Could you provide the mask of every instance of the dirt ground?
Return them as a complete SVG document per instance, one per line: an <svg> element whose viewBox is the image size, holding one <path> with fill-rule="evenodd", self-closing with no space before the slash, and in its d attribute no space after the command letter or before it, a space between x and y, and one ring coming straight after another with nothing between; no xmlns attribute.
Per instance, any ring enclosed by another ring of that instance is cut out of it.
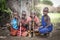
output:
<svg viewBox="0 0 60 40"><path fill-rule="evenodd" d="M4 30L0 29L0 40L60 40L60 28L56 28L56 30L54 27L53 33L52 31L51 37L44 37L36 36L31 38L29 37L19 37L15 36L15 37L9 35L9 30L8 32L7 28L3 29Z"/></svg>

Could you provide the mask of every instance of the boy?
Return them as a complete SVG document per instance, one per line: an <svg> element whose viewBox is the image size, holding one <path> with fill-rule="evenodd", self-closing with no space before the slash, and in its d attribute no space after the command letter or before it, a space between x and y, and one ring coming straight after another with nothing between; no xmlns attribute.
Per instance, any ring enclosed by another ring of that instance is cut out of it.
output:
<svg viewBox="0 0 60 40"><path fill-rule="evenodd" d="M30 16L27 18L27 22L29 25L29 29L30 33L29 31L29 37L33 37L34 35L35 28L36 29L38 29L40 23L39 22L39 18L37 17L35 12L31 12ZM31 35L30 36L30 34L31 34Z"/></svg>
<svg viewBox="0 0 60 40"><path fill-rule="evenodd" d="M49 10L46 6L43 10L42 22L42 26L43 27L39 28L39 32L42 34L46 35L50 33L51 31L52 33L53 27L52 23L51 25L50 17L46 14L48 14Z"/></svg>
<svg viewBox="0 0 60 40"><path fill-rule="evenodd" d="M20 23L20 29L18 31L17 36L25 36L23 37L27 36L27 20L26 15L26 11L22 11L22 16L20 20L21 20Z"/></svg>
<svg viewBox="0 0 60 40"><path fill-rule="evenodd" d="M15 13L12 15L14 15L11 21L10 33L12 36L16 36L17 35L18 25L19 27L18 22L18 16L17 12L13 12Z"/></svg>

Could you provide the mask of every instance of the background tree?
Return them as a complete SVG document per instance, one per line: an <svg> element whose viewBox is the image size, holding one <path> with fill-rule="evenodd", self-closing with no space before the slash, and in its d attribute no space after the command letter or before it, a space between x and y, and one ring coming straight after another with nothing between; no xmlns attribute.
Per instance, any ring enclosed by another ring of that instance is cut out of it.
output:
<svg viewBox="0 0 60 40"><path fill-rule="evenodd" d="M10 15L10 11L8 7L7 8L7 3L6 2L8 1L4 0L0 0L0 23L1 27L3 25L8 21L9 21Z"/></svg>
<svg viewBox="0 0 60 40"><path fill-rule="evenodd" d="M21 6L21 0L7 0L7 4L9 8L13 11L18 11L16 12L20 13L21 8L20 10Z"/></svg>
<svg viewBox="0 0 60 40"><path fill-rule="evenodd" d="M60 4L57 8L57 12L60 13Z"/></svg>
<svg viewBox="0 0 60 40"><path fill-rule="evenodd" d="M53 5L52 1L48 0L42 0L43 5L44 4L51 5L52 6Z"/></svg>

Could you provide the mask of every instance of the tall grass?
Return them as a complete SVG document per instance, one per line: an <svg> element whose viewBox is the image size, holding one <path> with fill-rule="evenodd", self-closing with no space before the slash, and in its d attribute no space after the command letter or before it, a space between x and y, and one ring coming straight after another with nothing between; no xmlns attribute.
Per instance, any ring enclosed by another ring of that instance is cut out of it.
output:
<svg viewBox="0 0 60 40"><path fill-rule="evenodd" d="M49 13L48 15L50 16L52 24L53 23L60 23L60 13Z"/></svg>

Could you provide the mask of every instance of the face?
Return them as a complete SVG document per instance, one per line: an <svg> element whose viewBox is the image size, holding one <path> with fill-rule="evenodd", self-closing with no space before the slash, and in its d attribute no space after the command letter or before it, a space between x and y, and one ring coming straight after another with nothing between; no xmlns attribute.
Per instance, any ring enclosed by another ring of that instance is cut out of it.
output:
<svg viewBox="0 0 60 40"><path fill-rule="evenodd" d="M47 7L46 9L43 10L43 14L46 15L47 15L48 11Z"/></svg>
<svg viewBox="0 0 60 40"><path fill-rule="evenodd" d="M34 18L35 14L33 13L31 13L31 17Z"/></svg>
<svg viewBox="0 0 60 40"><path fill-rule="evenodd" d="M26 12L23 12L22 14L22 18L25 18L26 16Z"/></svg>
<svg viewBox="0 0 60 40"><path fill-rule="evenodd" d="M16 13L14 13L14 17L17 18L18 18L18 14Z"/></svg>
<svg viewBox="0 0 60 40"><path fill-rule="evenodd" d="M44 15L48 15L46 14L49 12L45 11L43 13Z"/></svg>

